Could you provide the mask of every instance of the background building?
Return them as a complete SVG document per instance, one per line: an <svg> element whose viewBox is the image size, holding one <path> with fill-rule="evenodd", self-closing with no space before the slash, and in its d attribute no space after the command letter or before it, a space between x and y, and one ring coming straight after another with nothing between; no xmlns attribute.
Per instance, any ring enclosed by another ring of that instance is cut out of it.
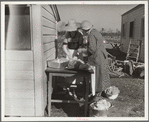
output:
<svg viewBox="0 0 149 122"><path fill-rule="evenodd" d="M144 34L145 36L144 29L144 19L145 21L144 14L145 14L144 9L144 4L140 4L122 15L122 19L121 32L121 42L122 46L121 47L121 51L127 53L127 52L129 45L130 39L135 40L133 41L140 40L141 42L140 47L141 47L139 56L139 60L144 62L144 54L145 56L144 49L145 48L144 45L145 44L144 41L145 37Z"/></svg>

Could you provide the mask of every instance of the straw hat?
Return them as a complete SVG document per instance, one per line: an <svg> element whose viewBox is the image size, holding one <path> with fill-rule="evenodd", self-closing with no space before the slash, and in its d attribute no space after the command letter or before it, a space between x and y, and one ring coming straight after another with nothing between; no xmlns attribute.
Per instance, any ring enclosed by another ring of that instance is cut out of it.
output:
<svg viewBox="0 0 149 122"><path fill-rule="evenodd" d="M72 19L67 22L69 23L65 25L62 29L62 30L69 31L76 31L79 26L80 28L80 23L78 23L73 19Z"/></svg>

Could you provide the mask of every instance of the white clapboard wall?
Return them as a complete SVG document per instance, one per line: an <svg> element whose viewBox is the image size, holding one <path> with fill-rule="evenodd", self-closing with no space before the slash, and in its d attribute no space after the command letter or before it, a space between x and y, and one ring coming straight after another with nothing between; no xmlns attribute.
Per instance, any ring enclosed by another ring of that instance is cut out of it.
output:
<svg viewBox="0 0 149 122"><path fill-rule="evenodd" d="M44 94L44 107L46 107L47 99L47 77L44 71L47 67L47 60L55 59L55 55L56 51L55 46L55 42L57 30L56 25L57 24L52 10L50 5L42 5L41 8L41 16L42 20L41 18L42 24L41 22L42 28L42 39L43 43L42 41L43 47L43 69L44 67L43 72L44 72L43 76L43 78L44 82L43 80L44 85L43 83L44 86L43 87L45 96Z"/></svg>
<svg viewBox="0 0 149 122"><path fill-rule="evenodd" d="M30 8L30 15L31 37L31 50L5 50L5 72L5 107L5 115L8 116L44 116L44 112L47 102L47 77L45 73L45 69L47 68L47 63L45 61L50 60L55 58L55 40L57 33L56 24L56 20L53 14L53 12L50 5L31 5Z"/></svg>
<svg viewBox="0 0 149 122"><path fill-rule="evenodd" d="M34 80L33 61L33 51L22 51L6 50L5 57L6 55L5 62L5 103L5 115L14 116L34 116Z"/></svg>

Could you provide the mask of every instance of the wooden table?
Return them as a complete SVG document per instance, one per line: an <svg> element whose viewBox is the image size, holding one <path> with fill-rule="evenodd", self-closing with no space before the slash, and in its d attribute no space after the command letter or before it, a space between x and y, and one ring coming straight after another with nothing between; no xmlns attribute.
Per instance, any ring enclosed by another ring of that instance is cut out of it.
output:
<svg viewBox="0 0 149 122"><path fill-rule="evenodd" d="M51 106L51 102L66 102L66 101L62 100L55 100L51 98L52 90L53 89L52 86L52 77L55 76L59 76L68 77L73 76L78 74L83 77L85 77L86 90L85 93L84 112L85 117L87 116L88 106L88 102L89 86L89 82L91 79L91 75L93 72L94 71L82 70L74 70L62 69L50 68L48 67L45 71L47 74L47 79L49 80L48 83L48 91L47 89L48 95L48 114L50 117ZM67 100L67 102L68 103L77 103L77 101L73 101Z"/></svg>

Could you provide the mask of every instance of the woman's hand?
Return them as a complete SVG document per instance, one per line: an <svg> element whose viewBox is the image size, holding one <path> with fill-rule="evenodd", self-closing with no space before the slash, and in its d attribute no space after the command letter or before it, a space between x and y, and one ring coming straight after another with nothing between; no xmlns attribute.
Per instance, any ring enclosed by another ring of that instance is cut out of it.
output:
<svg viewBox="0 0 149 122"><path fill-rule="evenodd" d="M79 59L75 56L71 59L76 60L77 60Z"/></svg>
<svg viewBox="0 0 149 122"><path fill-rule="evenodd" d="M82 52L81 48L79 48L78 51L80 54Z"/></svg>
<svg viewBox="0 0 149 122"><path fill-rule="evenodd" d="M86 52L86 49L84 48L79 48L78 51L79 53L84 52Z"/></svg>
<svg viewBox="0 0 149 122"><path fill-rule="evenodd" d="M71 55L67 55L70 61L71 59L72 61L72 56Z"/></svg>

